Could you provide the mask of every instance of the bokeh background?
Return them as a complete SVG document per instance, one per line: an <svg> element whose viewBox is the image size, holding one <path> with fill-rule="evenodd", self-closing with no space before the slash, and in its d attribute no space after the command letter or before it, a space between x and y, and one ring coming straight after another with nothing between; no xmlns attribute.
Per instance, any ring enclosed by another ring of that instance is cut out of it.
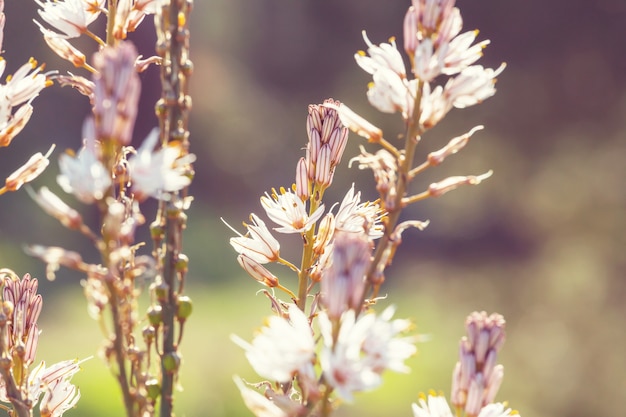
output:
<svg viewBox="0 0 626 417"><path fill-rule="evenodd" d="M408 231L383 290L389 297L380 304L397 304L399 316L412 317L419 332L431 336L410 363L414 371L408 375L386 375L384 386L373 394L359 395L355 404L343 407L340 416L411 415L410 405L422 390L435 389L449 393L450 377L465 316L473 310L499 311L507 318L508 339L501 356L506 375L499 397L528 417L579 417L611 415L622 405L626 389L626 254L626 117L626 2L622 0L480 1L458 0L467 30L480 28L479 39L492 39L481 64L496 68L503 60L509 65L498 81L496 96L473 108L453 111L443 123L424 137L418 159L479 123L486 126L461 153L416 181L414 192L448 175L477 174L493 168L495 175L479 187L468 187L409 208L405 216L432 221L424 232ZM231 332L248 339L270 309L255 284L240 271L227 239L233 234L219 220L220 216L236 226L252 212L261 213L258 197L273 187L290 186L305 139L306 106L331 97L341 100L382 128L389 139L401 133L400 117L380 114L368 106L365 94L368 77L353 61L354 51L364 48L362 28L376 44L396 35L401 45L401 23L410 1L315 0L197 0L191 21L193 75L192 151L198 155L197 174L191 190L195 197L184 244L191 261L188 287L196 306L182 346L184 358L177 416L247 416L231 378L234 373L255 380L240 350L227 339ZM78 275L64 269L53 284L46 281L43 264L24 255L23 244L38 243L81 250L86 258L97 259L84 240L59 226L22 192L0 198L0 265L39 277L45 300L39 356L49 362L93 355L76 378L84 397L66 416L122 416L117 390L98 354L102 336L87 315ZM81 122L89 110L87 100L74 91L53 86L36 98L34 117L11 146L0 151L0 174L7 176L37 150L44 152L55 142L57 153L79 147ZM36 2L7 0L4 48L8 75L33 55L49 68L77 72L48 51L32 19L36 17ZM327 201L338 201L352 183L373 199L371 174L346 167L362 140L353 135ZM159 95L158 73L154 69L142 75L144 86L135 144L156 124L152 106ZM132 38L145 56L151 55L155 38L148 20ZM34 186L47 185L58 192L54 162ZM67 197L92 222L95 213ZM80 41L84 52L93 51L93 43ZM144 207L149 220L155 207Z"/></svg>

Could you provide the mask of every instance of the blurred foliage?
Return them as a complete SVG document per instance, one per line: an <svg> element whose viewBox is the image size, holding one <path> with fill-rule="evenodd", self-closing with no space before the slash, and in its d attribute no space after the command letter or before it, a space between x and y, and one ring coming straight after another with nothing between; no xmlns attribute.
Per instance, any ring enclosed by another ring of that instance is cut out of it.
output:
<svg viewBox="0 0 626 417"><path fill-rule="evenodd" d="M424 138L418 158L479 123L486 126L462 152L418 181L417 188L449 175L481 173L492 167L496 175L478 188L466 188L411 208L406 217L432 220L426 231L407 233L397 259L388 272L387 303L399 304L398 316L413 316L419 332L431 335L412 362L412 375L388 375L383 389L360 397L341 416L408 415L418 392L432 388L449 393L450 377L466 314L475 309L501 312L508 320L508 339L500 359L506 370L500 397L524 415L542 417L611 415L626 386L626 357L623 353L626 285L626 162L626 4L623 0L459 1L467 30L480 28L479 39L492 39L481 64L494 67L504 60L509 65L497 83L499 93L478 107L455 112ZM193 78L192 149L198 156L197 175L191 190L195 198L184 245L191 259L190 290L196 307L183 342L184 361L178 416L246 415L231 377L235 373L255 381L242 353L227 339L230 332L248 338L269 311L253 282L241 274L227 241L232 233L218 220L221 215L235 226L252 211L260 213L259 195L273 187L290 185L305 142L306 106L331 96L345 102L385 130L388 139L402 132L399 117L379 114L368 106L365 96L367 77L353 62L354 51L365 47L360 34L363 28L375 44L401 34L401 22L409 1L312 0L197 0L192 23L192 58L196 67ZM87 318L76 274L63 270L56 283L41 282L47 294L43 318L40 356L48 361L96 355L102 339L94 323ZM58 152L80 146L80 126L89 106L86 99L75 92L54 86L35 99L33 119L11 147L0 151L0 171L6 177L35 151L45 151L53 141ZM0 259L2 266L44 278L44 266L21 253L24 243L54 244L73 249L88 246L35 207L24 192L0 198ZM56 69L72 70L50 54L31 20L37 15L34 1L6 1L5 56L9 74L32 55ZM97 357L84 364L84 371L76 377L84 395L79 407L66 415L110 416L120 412L116 390L102 361ZM328 201L339 200L352 182L372 199L370 174L347 168L347 161L362 141L353 136ZM154 124L153 104L159 94L158 73L154 70L142 75L145 83L136 137L138 144ZM145 34L134 38L142 54L151 56L153 38ZM59 169L53 164L36 185L53 185Z"/></svg>

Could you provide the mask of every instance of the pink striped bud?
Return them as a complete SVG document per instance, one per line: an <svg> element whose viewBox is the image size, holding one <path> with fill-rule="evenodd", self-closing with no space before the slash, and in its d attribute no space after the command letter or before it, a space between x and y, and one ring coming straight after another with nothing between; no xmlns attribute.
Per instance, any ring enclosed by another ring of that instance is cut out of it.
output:
<svg viewBox="0 0 626 417"><path fill-rule="evenodd" d="M459 353L459 361L456 365L453 374L451 401L454 406L465 410L466 415L473 417L477 416L482 408L488 404L492 403L503 379L503 366L496 364L497 354L504 342L505 336L504 328L505 324L504 318L498 314L487 315L484 311L479 313L475 312L469 315L466 320L467 336L461 339Z"/></svg>
<svg viewBox="0 0 626 417"><path fill-rule="evenodd" d="M296 168L296 193L303 201L307 200L310 196L309 182L307 160L303 156L299 161Z"/></svg>
<svg viewBox="0 0 626 417"><path fill-rule="evenodd" d="M484 180L490 177L493 173L491 170L486 173L478 176L455 176L449 177L439 182L431 184L428 189L428 192L431 197L438 197L446 193L455 189L461 185L478 185Z"/></svg>
<svg viewBox="0 0 626 417"><path fill-rule="evenodd" d="M435 166L440 164L447 157L456 153L464 147L468 142L473 133L484 128L482 125L475 127L467 133L463 135L454 138L444 147L437 151L430 153L427 158L431 166Z"/></svg>
<svg viewBox="0 0 626 417"><path fill-rule="evenodd" d="M278 286L279 282L277 277L259 263L244 253L241 253L237 258L238 261L242 268L254 279L264 285L271 288Z"/></svg>

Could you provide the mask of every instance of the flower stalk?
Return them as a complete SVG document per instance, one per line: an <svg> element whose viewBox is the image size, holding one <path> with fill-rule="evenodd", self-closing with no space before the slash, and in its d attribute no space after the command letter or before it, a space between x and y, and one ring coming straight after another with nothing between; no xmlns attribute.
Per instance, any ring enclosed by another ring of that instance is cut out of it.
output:
<svg viewBox="0 0 626 417"><path fill-rule="evenodd" d="M422 231L429 222L401 219L407 205L432 197L438 197L462 185L477 185L492 174L452 176L431 184L426 191L415 193L410 188L418 175L464 148L469 138L480 126L452 140L438 151L430 153L426 161L416 163L416 150L424 134L439 122L453 107L461 108L476 104L494 94L495 77L503 68L492 70L474 64L489 41L474 44L478 31L460 33L462 21L454 0L413 0L404 20L405 49L412 67L408 72L394 39L376 46L362 33L368 48L355 54L357 64L373 76L367 94L370 104L384 113L400 113L405 128L403 146L398 146L385 139L381 130L339 102L329 99L320 105L310 105L307 120L308 143L297 165L293 193L284 186L260 198L268 217L277 225L273 230L278 233L301 235L303 244L299 269L289 268L297 274L297 297L283 302L273 293L264 291L275 313L249 344L234 335L233 340L244 349L251 365L260 376L269 380L255 386L268 386L264 396L255 395L237 378L237 384L248 407L256 416L331 416L341 401L352 402L356 392L371 390L381 385L383 371L407 372L406 359L415 353L419 337L406 335L412 324L407 320L393 319L395 308L391 305L378 314L374 310L387 268L391 263L405 231L411 227ZM246 225L249 233L230 240L240 263L252 278L272 289L289 282L260 264L294 265L278 255L280 244L257 215L252 214L255 225ZM362 202L353 185L340 203L328 205L323 200L325 190L331 185L335 168L344 150L346 136L343 129L350 129L380 150L370 154L362 145L360 155L351 159L360 169L372 169L379 197L375 202ZM473 369L455 372L454 401L457 411L464 407L468 417L509 416L513 412L500 403L493 403L501 375L500 369L484 365L484 345L479 345L476 361L484 371L473 376L476 382L468 389L464 375ZM413 405L414 417L452 415L444 398L432 395ZM474 352L470 342L464 342L465 356L460 361L467 364ZM436 86L435 81L446 77L447 83ZM485 374L494 381L489 385L484 384ZM480 397L481 388L489 389L489 394ZM293 334L300 334L300 343L293 341Z"/></svg>
<svg viewBox="0 0 626 417"><path fill-rule="evenodd" d="M162 269L154 286L157 301L162 309L162 323L163 335L160 355L161 361L161 398L159 416L168 417L173 414L174 387L179 367L179 360L177 333L182 337L182 323L177 315L178 301L183 295L186 266L184 271L178 267L182 262L182 232L185 227L186 217L184 211L191 201L186 195L186 190L182 188L180 192L170 193L168 197L160 202L156 223L164 230L163 243L155 242L155 254ZM162 61L161 71L162 95L156 107L156 112L159 119L161 147L165 148L176 142L180 143L181 155L187 155L189 147L188 119L191 108L191 98L188 91L188 85L193 66L189 56L189 30L188 25L192 4L191 0L164 0L159 3L155 17L157 36L156 50Z"/></svg>

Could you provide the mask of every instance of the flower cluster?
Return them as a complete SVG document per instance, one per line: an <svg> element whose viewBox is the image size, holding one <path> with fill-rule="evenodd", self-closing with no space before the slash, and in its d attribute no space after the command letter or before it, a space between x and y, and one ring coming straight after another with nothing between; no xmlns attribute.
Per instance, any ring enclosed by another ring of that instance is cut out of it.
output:
<svg viewBox="0 0 626 417"><path fill-rule="evenodd" d="M8 362L0 366L0 401L12 404L20 417L25 412L29 413L39 403L40 416L59 417L67 410L74 407L80 397L80 390L70 382L73 375L80 370L79 362L75 360L62 361L47 367L44 361L30 369L35 359L39 336L37 321L42 309L43 302L41 295L37 293L38 285L37 279L32 279L27 273L21 280L12 270L2 269L2 303L0 313L0 353Z"/></svg>
<svg viewBox="0 0 626 417"><path fill-rule="evenodd" d="M380 385L382 373L387 369L406 373L404 361L416 352L414 337L404 335L410 328L409 321L393 319L394 308L389 308L379 315L364 311L366 273L369 267L373 242L382 236L384 213L376 202L361 202L361 195L351 187L341 202L334 204L326 213L322 200L324 192L332 183L334 170L342 156L348 131L340 123L337 111L327 105L338 106L338 102L329 99L323 104L310 106L306 124L310 139L303 156L297 166L296 181L292 191L282 188L260 198L267 217L275 223L274 231L283 234L299 234L304 242L302 262L300 268L281 256L279 241L261 218L253 213L245 235L239 234L230 241L238 256L239 263L254 279L268 287L284 291L292 299L292 303L284 303L270 292L266 292L278 315L271 318L250 344L237 337L232 338L244 349L252 366L260 376L281 383L284 387L273 395L283 399L275 404L288 415L301 409L321 407L333 392L343 401L351 401L355 392L370 390ZM265 265L271 263L282 264L299 276L299 289L295 292L288 289ZM301 402L295 403L292 398L294 377L299 381ZM313 299L311 314L304 314L308 297ZM244 398L250 395L239 380Z"/></svg>
<svg viewBox="0 0 626 417"><path fill-rule="evenodd" d="M356 63L373 77L367 92L370 105L385 113L400 113L405 127L403 148L386 140L381 130L340 102L330 99L319 105L310 105L306 124L308 139L304 156L297 162L295 181L291 187L275 189L261 197L261 205L267 216L276 226L272 229L256 214L250 214L251 224L243 223L248 231L230 239L241 267L254 279L270 289L263 290L275 313L249 343L237 336L232 339L244 349L251 366L265 380L257 384L247 384L237 377L235 381L247 406L257 416L292 416L311 415L328 416L341 401L352 401L355 393L374 389L381 384L384 371L409 372L405 361L416 352L417 336L407 334L411 327L409 320L393 319L395 308L391 306L378 313L373 310L379 300L378 293L405 231L410 228L423 229L429 222L400 219L403 208L428 197L438 197L461 185L474 185L491 176L491 171L481 175L452 176L430 185L424 192L412 193L410 186L415 177L426 169L440 165L445 159L463 149L480 126L452 139L442 148L429 154L423 163L414 165L415 149L424 134L454 108L464 108L481 102L495 93L495 78L505 68L489 69L475 64L489 40L475 43L479 31L461 33L462 19L454 0L413 0L404 19L404 48L411 66L408 71L394 38L377 46L362 32L368 48L355 54ZM503 341L503 320L500 316L475 313L468 318L468 338L462 340L461 359L454 372L452 404L468 417L505 417L514 413L503 404L493 402L502 379L502 367L495 364L495 355ZM349 162L373 172L379 197L376 201L361 202L361 194L352 186L340 203L328 205L323 198L345 151L348 129L381 147L373 153L364 148ZM415 417L452 417L451 409L443 397L433 394L412 405ZM280 239L272 233L300 235L302 245L302 257L299 263L282 258ZM292 290L282 273L267 264L279 264L297 276L297 289ZM283 302L276 294L278 290L291 299Z"/></svg>
<svg viewBox="0 0 626 417"><path fill-rule="evenodd" d="M453 370L451 401L456 410L455 416L463 414L468 417L506 417L514 415L519 415L517 411L507 408L506 403L495 403L494 400L503 379L503 365L496 365L497 353L504 343L505 335L504 329L505 322L502 316L496 313L489 315L484 312L474 312L467 317L466 324L467 336L462 338L460 344L459 361ZM414 417L437 417L452 416L449 406L443 396L432 393L427 396L423 395L418 402L413 404Z"/></svg>

